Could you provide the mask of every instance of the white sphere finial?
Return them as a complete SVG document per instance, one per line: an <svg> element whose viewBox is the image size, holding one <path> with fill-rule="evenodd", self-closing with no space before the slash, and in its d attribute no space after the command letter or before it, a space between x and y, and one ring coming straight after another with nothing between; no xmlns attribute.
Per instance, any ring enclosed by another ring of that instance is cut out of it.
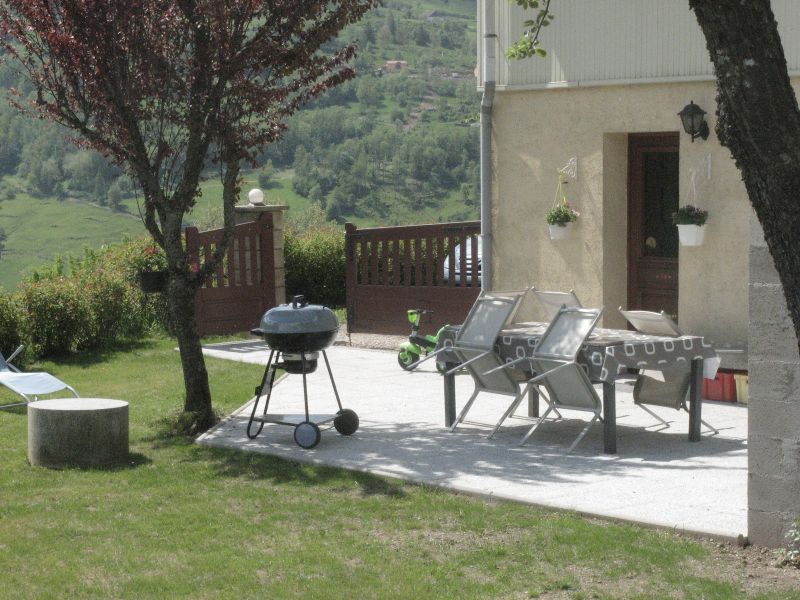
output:
<svg viewBox="0 0 800 600"><path fill-rule="evenodd" d="M264 205L264 194L261 189L255 188L249 191L248 195L249 203L252 205L257 205L259 206Z"/></svg>

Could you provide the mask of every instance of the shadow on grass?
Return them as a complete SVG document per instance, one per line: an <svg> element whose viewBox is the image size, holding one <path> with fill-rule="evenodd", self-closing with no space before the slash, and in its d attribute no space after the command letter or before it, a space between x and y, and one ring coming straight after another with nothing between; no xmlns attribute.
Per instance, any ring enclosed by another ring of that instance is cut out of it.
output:
<svg viewBox="0 0 800 600"><path fill-rule="evenodd" d="M362 496L383 496L395 498L405 497L404 483L396 482L368 473L337 468L312 465L290 461L277 457L203 446L193 446L192 455L212 463L220 476L272 481L275 485L298 484L309 486L324 486L330 489L342 489L341 485L349 480L353 481L359 486Z"/></svg>
<svg viewBox="0 0 800 600"><path fill-rule="evenodd" d="M155 425L156 432L152 435L145 437L142 441L149 443L156 449L170 449L188 448L192 459L210 462L217 473L223 477L269 480L278 485L298 483L309 486L325 486L342 488L338 484L344 483L349 479L355 481L365 497L379 495L396 498L405 496L403 485L372 474L329 467L318 466L295 462L276 457L196 445L193 438L175 432L176 422L174 416L161 419Z"/></svg>
<svg viewBox="0 0 800 600"><path fill-rule="evenodd" d="M107 362L121 354L125 354L134 351L147 349L155 347L155 341L148 339L141 340L131 340L115 342L114 348L105 348L96 350L72 353L64 355L49 357L45 360L50 360L61 365L83 368L88 368L101 363Z"/></svg>
<svg viewBox="0 0 800 600"><path fill-rule="evenodd" d="M405 497L404 484L371 474L362 472L295 462L276 457L197 445L192 437L179 433L181 426L181 414L173 414L160 419L154 423L154 434L142 438L144 442L151 444L156 449L169 449L189 448L191 459L209 462L220 477L242 478L256 480L269 480L278 485L293 484L297 483L308 486L325 486L331 489L342 489L342 485L351 480L357 484L364 496L383 496L395 498Z"/></svg>
<svg viewBox="0 0 800 600"><path fill-rule="evenodd" d="M135 469L152 463L151 459L145 455L140 453L133 452L128 454L124 461L118 462L113 464L105 465L71 467L67 466L62 468L56 467L49 467L41 466L45 469L51 469L55 471L64 470L69 470L87 472L121 472Z"/></svg>

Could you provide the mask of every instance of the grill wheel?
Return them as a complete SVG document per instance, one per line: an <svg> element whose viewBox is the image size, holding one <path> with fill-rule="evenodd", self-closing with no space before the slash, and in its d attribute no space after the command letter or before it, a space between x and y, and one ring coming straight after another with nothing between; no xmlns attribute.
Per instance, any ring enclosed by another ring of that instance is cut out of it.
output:
<svg viewBox="0 0 800 600"><path fill-rule="evenodd" d="M341 434L347 436L351 435L357 431L359 427L359 419L356 413L350 409L343 409L338 412L334 420L334 428Z"/></svg>
<svg viewBox="0 0 800 600"><path fill-rule="evenodd" d="M318 445L321 439L321 433L319 428L315 423L308 421L303 421L295 426L294 433L294 440L299 446L305 449L311 449Z"/></svg>

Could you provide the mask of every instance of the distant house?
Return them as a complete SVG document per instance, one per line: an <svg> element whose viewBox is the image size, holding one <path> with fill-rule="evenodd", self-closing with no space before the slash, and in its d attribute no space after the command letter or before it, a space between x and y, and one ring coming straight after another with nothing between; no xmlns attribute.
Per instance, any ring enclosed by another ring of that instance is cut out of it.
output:
<svg viewBox="0 0 800 600"><path fill-rule="evenodd" d="M423 14L423 18L429 21L441 21L445 19L445 15L439 11L432 10Z"/></svg>
<svg viewBox="0 0 800 600"><path fill-rule="evenodd" d="M382 69L388 72L397 72L406 70L408 67L408 62L404 60L388 60L383 64Z"/></svg>

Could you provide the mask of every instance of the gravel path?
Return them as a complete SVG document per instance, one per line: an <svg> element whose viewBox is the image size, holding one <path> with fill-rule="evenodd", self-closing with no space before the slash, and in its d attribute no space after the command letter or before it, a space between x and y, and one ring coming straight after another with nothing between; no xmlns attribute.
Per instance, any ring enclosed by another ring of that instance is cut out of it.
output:
<svg viewBox="0 0 800 600"><path fill-rule="evenodd" d="M397 336L377 334L355 333L348 335L346 328L341 327L335 341L336 345L350 346L363 348L387 350L397 350L401 344L407 340L408 336Z"/></svg>

